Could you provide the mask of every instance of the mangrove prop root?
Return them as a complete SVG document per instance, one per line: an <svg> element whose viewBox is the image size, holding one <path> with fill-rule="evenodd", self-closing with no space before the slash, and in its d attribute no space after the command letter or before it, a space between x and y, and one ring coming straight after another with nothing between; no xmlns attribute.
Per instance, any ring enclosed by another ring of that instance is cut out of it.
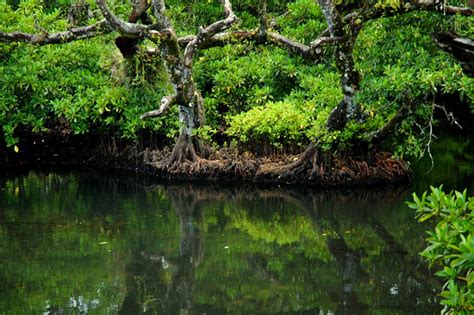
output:
<svg viewBox="0 0 474 315"><path fill-rule="evenodd" d="M152 158L145 162L151 171L161 178L189 180L204 180L247 181L286 184L298 183L321 186L352 185L361 185L387 183L406 181L412 176L408 166L404 161L393 159L389 153L378 153L370 157L358 158L347 156L336 156L319 151L313 143L297 158L290 163L277 158L273 159L269 158L260 160L250 156L226 156L224 151L218 153L219 159L211 160L200 157L192 140L188 139L184 141L178 141L168 159L163 156L158 160Z"/></svg>
<svg viewBox="0 0 474 315"><path fill-rule="evenodd" d="M319 151L312 143L300 156L297 160L292 163L285 165L278 165L261 167L256 175L256 181L291 183L303 183L319 185L337 185L341 184L356 185L399 182L407 180L412 176L408 166L404 161L393 159L389 153L379 153L372 157L368 157L363 159L356 159L349 157L343 157L335 156Z"/></svg>

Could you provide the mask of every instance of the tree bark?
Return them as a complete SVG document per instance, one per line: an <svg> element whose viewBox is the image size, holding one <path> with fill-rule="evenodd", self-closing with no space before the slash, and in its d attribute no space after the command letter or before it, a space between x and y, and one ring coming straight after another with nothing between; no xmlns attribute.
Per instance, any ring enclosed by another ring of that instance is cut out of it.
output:
<svg viewBox="0 0 474 315"><path fill-rule="evenodd" d="M332 0L320 0L318 1L327 22L330 35L331 38L344 38L344 41L340 41L335 50L335 57L337 69L341 76L341 85L344 98L339 104L331 113L327 123L328 130L339 130L344 128L348 121L354 117L358 110L354 98L356 91L359 87L360 76L355 68L355 64L353 56L353 49L356 38L360 29L356 24L351 25L347 31L344 23Z"/></svg>
<svg viewBox="0 0 474 315"><path fill-rule="evenodd" d="M442 49L442 50L452 54L459 62L465 74L471 77L474 77L474 40L467 38L463 38L455 33L451 32L438 32L432 34L433 39L436 44L438 48Z"/></svg>
<svg viewBox="0 0 474 315"><path fill-rule="evenodd" d="M237 19L233 11L229 0L223 0L223 5L225 18L213 23L205 28L200 28L196 36L190 37L186 44L183 52L179 45L178 39L175 31L171 23L165 14L165 5L163 0L155 0L153 3L154 13L158 21L159 32L151 32L151 38L155 37L160 39L160 50L170 76L174 91L173 95L162 98L160 109L143 114L141 117L143 119L160 115L172 104L177 104L179 111L179 119L181 126L180 134L171 154L168 164L188 162L198 162L199 156L205 153L202 145L195 134L195 130L203 126L204 122L204 105L202 96L197 88L193 78L193 64L194 58L198 50L202 48L207 48L209 43L215 35L229 28Z"/></svg>
<svg viewBox="0 0 474 315"><path fill-rule="evenodd" d="M152 21L147 13L148 8L149 10L150 4L145 0L136 0L132 2L132 10L129 16L128 23L137 23L140 19L144 25L151 25ZM132 59L138 51L138 45L142 39L124 36L120 36L115 39L116 46L118 47L122 54L125 59Z"/></svg>
<svg viewBox="0 0 474 315"><path fill-rule="evenodd" d="M80 40L94 37L108 33L112 31L107 21L106 20L102 20L92 25L73 28L69 30L61 32L53 33L44 32L39 34L33 34L21 32L11 32L13 33L0 32L0 42L22 42L36 45L59 44L71 42L76 40Z"/></svg>

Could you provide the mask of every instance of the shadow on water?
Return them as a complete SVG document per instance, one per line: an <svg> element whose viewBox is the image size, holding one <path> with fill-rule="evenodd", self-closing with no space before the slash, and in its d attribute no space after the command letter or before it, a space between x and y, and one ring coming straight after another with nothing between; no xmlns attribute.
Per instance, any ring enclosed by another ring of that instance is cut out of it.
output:
<svg viewBox="0 0 474 315"><path fill-rule="evenodd" d="M455 145L439 142L439 149L443 152L432 173L425 173L430 163L422 160L417 166L420 179L408 186L382 187L367 189L317 190L306 188L259 188L247 185L231 186L218 185L157 184L143 178L112 177L82 172L30 172L0 178L0 313L58 313L179 314L269 313L348 314L436 314L440 311L435 291L439 290L440 284L417 254L424 246L425 231L430 226L416 223L413 212L405 204L413 191L420 192L428 188L429 183L444 184L448 189L467 187L472 194L474 169L468 145Z"/></svg>

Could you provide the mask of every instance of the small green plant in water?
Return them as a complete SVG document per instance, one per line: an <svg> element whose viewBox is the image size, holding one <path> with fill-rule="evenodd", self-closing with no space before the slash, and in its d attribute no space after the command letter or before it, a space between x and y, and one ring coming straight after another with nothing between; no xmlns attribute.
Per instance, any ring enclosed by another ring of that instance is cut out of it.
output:
<svg viewBox="0 0 474 315"><path fill-rule="evenodd" d="M441 268L436 274L445 280L440 296L442 297L440 304L444 305L443 314L472 314L474 310L474 221L474 197L467 197L466 189L464 192L453 191L445 194L441 185L439 188L431 187L431 193L426 192L420 197L413 193L413 202L408 202L409 207L416 210L419 223L435 218L438 222L434 230L428 232L429 236L427 239L429 246L420 253L426 258L430 264Z"/></svg>

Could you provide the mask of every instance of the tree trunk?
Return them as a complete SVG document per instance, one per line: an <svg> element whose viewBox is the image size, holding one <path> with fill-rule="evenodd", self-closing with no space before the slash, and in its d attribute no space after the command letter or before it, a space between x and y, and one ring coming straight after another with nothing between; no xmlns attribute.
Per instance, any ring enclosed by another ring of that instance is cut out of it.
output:
<svg viewBox="0 0 474 315"><path fill-rule="evenodd" d="M193 60L198 50L205 47L214 35L230 27L237 19L233 11L229 0L223 0L222 3L224 10L225 18L214 23L204 28L200 28L197 35L192 37L185 47L184 51L181 51L175 31L169 19L165 14L165 5L163 0L157 0L153 2L154 9L154 13L157 18L160 31L155 31L150 33L153 40L160 43L160 49L161 55L165 62L174 90L174 95L165 96L161 101L161 105L159 109L146 113L141 116L142 119L161 115L170 105L174 104L178 105L179 111L179 120L182 125L180 131L180 135L174 147L167 166L178 163L179 164L187 161L192 163L200 161L199 155L205 154L204 149L199 140L195 134L196 129L203 126L204 122L204 108L202 96L198 90L192 76L193 72Z"/></svg>
<svg viewBox="0 0 474 315"><path fill-rule="evenodd" d="M200 141L194 134L196 128L201 127L201 121L199 120L200 110L195 105L194 107L190 106L179 105L179 119L182 126L180 131L180 135L174 147L168 163L170 164L177 163L182 163L186 161L193 162L197 162L199 159L198 154L201 148Z"/></svg>
<svg viewBox="0 0 474 315"><path fill-rule="evenodd" d="M318 0L327 22L331 37L342 38L346 39L336 46L335 57L337 68L341 76L341 85L344 98L332 112L327 122L327 126L329 130L335 129L338 130L343 129L349 120L355 116L357 109L354 98L355 93L359 86L360 75L355 68L355 64L353 56L353 49L356 38L360 29L358 25L352 25L345 27L342 18L331 0Z"/></svg>

